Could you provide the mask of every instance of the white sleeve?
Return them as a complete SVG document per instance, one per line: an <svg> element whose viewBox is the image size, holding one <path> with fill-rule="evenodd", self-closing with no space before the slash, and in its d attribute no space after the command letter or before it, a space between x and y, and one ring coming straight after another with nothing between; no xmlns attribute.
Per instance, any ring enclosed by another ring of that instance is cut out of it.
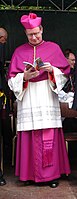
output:
<svg viewBox="0 0 77 199"><path fill-rule="evenodd" d="M54 73L54 75L56 86L55 90L54 88L54 84L50 79L49 82L50 86L55 93L58 94L59 91L62 90L62 89L67 81L67 77L64 75L65 74L61 72L61 70L53 66L52 66Z"/></svg>
<svg viewBox="0 0 77 199"><path fill-rule="evenodd" d="M23 91L23 77L24 73L18 73L15 77L11 77L8 81L8 85L12 91L13 91L15 96L16 96L17 99L21 101L23 97L26 90L25 88Z"/></svg>

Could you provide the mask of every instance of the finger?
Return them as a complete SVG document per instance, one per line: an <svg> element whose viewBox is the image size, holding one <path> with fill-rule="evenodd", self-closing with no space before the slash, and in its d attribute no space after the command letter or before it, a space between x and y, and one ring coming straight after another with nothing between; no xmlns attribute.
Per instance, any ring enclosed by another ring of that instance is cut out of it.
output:
<svg viewBox="0 0 77 199"><path fill-rule="evenodd" d="M32 75L36 75L38 72L39 71L35 71L30 73Z"/></svg>
<svg viewBox="0 0 77 199"><path fill-rule="evenodd" d="M39 71L34 72L30 73L31 77L32 78L33 78L39 75Z"/></svg>

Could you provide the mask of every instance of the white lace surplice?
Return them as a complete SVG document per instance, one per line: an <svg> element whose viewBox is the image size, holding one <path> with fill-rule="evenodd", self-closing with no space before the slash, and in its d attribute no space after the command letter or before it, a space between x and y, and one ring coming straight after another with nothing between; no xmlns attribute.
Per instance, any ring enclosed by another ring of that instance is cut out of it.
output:
<svg viewBox="0 0 77 199"><path fill-rule="evenodd" d="M9 79L8 83L11 89L15 94L15 95L17 98L18 105L17 106L18 111L17 112L17 131L23 131L35 129L40 129L53 128L57 128L62 127L61 116L59 103L58 96L57 94L60 89L62 89L65 81L66 83L66 79L63 75L62 72L58 69L53 67L54 71L55 79L57 83L57 88L55 91L53 88L53 83L49 80L50 79L36 82L30 82L29 81L28 86L24 91L23 88L23 73L20 73L16 75L16 77Z"/></svg>

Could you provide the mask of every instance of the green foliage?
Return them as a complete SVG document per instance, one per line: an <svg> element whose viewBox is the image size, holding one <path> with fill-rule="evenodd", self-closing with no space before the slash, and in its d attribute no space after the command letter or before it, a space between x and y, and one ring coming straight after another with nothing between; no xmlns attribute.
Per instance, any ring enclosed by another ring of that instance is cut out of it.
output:
<svg viewBox="0 0 77 199"><path fill-rule="evenodd" d="M41 11L39 10L43 11L45 10L49 11L47 10L51 11L54 10L52 11L57 10L56 6L55 9L53 5L48 7L46 6L47 7L43 6L20 6L12 5L8 5L0 4L0 10L36 10ZM72 7L66 11L70 10L68 11L76 11L77 13L77 7L75 6L76 7Z"/></svg>
<svg viewBox="0 0 77 199"><path fill-rule="evenodd" d="M11 5L13 6L9 5L6 5L0 4L0 10L46 10L53 9L51 7L39 6L19 6Z"/></svg>

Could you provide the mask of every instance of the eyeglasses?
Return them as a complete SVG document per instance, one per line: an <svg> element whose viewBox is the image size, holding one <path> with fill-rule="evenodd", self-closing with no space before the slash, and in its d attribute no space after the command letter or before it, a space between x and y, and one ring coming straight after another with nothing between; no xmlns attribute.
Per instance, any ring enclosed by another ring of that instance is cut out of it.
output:
<svg viewBox="0 0 77 199"><path fill-rule="evenodd" d="M36 37L38 37L41 32L40 31L35 33L25 34L29 37L33 37L33 35Z"/></svg>
<svg viewBox="0 0 77 199"><path fill-rule="evenodd" d="M68 60L75 62L77 60L73 59L67 58L70 59Z"/></svg>

